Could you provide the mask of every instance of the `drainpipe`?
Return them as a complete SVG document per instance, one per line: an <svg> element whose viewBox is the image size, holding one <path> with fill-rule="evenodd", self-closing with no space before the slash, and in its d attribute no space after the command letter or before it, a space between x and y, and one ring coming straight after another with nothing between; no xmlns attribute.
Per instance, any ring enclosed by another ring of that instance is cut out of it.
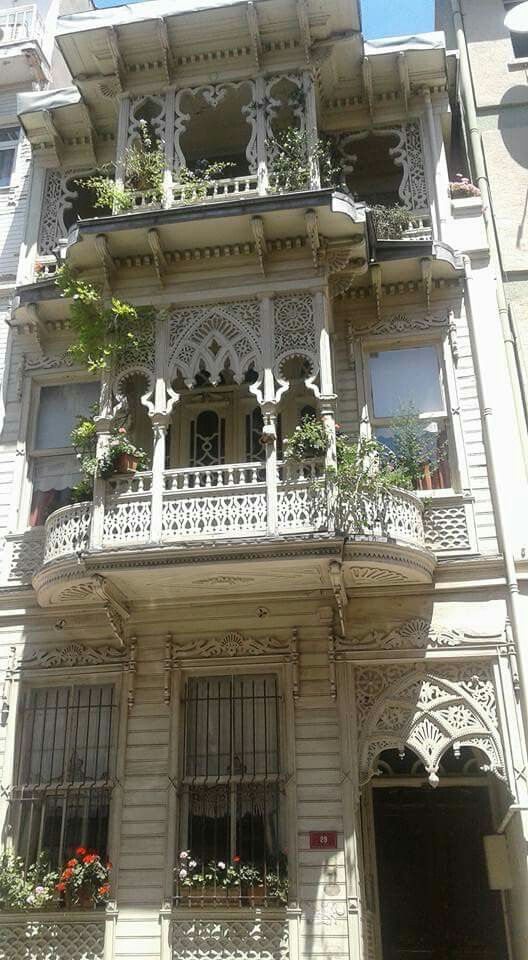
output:
<svg viewBox="0 0 528 960"><path fill-rule="evenodd" d="M528 742L528 644L523 642L522 617L519 600L519 591L512 540L510 534L508 522L503 505L506 498L503 498L498 477L496 449L493 432L495 428L492 405L489 401L488 384L482 370L480 340L476 322L478 315L478 301L475 295L475 280L473 276L469 256L463 255L467 296L467 318L478 393L482 417L483 436L486 452L491 496L493 505L499 550L503 556L507 591L506 601L517 658L519 678L519 697L526 745Z"/></svg>
<svg viewBox="0 0 528 960"><path fill-rule="evenodd" d="M461 4L462 0L451 0L451 5L459 55L460 71L460 87L470 139L476 181L481 193L484 220L492 267L495 275L495 287L502 332L511 384L525 470L528 476L528 402L523 381L519 374L520 366L517 353L517 345L510 320L508 306L504 290L498 242L492 215L492 202L476 108L467 43L465 34Z"/></svg>

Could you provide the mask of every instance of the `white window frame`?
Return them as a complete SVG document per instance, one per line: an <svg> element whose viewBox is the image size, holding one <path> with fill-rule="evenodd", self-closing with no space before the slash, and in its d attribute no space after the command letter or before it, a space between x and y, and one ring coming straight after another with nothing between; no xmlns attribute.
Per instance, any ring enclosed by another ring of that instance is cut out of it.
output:
<svg viewBox="0 0 528 960"><path fill-rule="evenodd" d="M51 371L38 371L25 379L22 396L20 434L17 449L23 471L15 476L13 487L14 500L12 504L13 514L18 516L17 531L22 532L29 529L30 512L33 495L35 466L38 459L45 457L74 455L73 447L69 445L65 447L40 450L36 447L36 435L40 405L41 388L49 386L66 386L70 384L99 382L98 378L89 376L86 371L80 370L70 373Z"/></svg>
<svg viewBox="0 0 528 960"><path fill-rule="evenodd" d="M422 332L418 334L412 332L395 336L384 334L358 336L355 341L355 355L357 370L359 401L364 410L361 419L361 433L369 438L374 435L374 427L387 425L391 418L374 418L372 387L369 363L369 353L376 352L433 346L437 353L439 373L439 382L443 404L443 410L419 414L420 419L427 421L445 419L448 444L448 459L451 481L451 487L429 490L414 490L414 494L425 499L448 498L469 490L469 479L462 432L458 411L459 407L457 396L456 377L446 329L442 334Z"/></svg>
<svg viewBox="0 0 528 960"><path fill-rule="evenodd" d="M0 126L0 130L14 129L18 129L18 135L16 140L8 141L0 141L0 152L13 152L13 160L9 176L9 184L0 185L0 192L6 192L12 189L16 181L16 174L22 133L22 129L19 121L16 119L11 123L4 121Z"/></svg>

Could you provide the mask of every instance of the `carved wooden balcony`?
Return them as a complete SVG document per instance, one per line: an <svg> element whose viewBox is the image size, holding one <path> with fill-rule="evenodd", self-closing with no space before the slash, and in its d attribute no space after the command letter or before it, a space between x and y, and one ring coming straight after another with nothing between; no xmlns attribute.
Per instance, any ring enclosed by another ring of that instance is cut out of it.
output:
<svg viewBox="0 0 528 960"><path fill-rule="evenodd" d="M337 522L348 524L347 532L337 528L327 507L322 461L307 461L294 467L280 463L275 483L266 478L266 465L259 462L164 471L162 484L153 483L152 474L147 472L108 479L103 502L77 504L58 509L46 521L43 562L33 581L40 603L47 605L60 602L60 593L84 568L99 573L110 567L133 568L147 562L149 567L207 564L218 574L218 560L228 565L244 555L244 571L266 559L265 576L277 579L274 562L280 566L286 556L305 556L304 573L320 578L321 558L342 556L336 545L345 543L344 576L359 579L367 577L368 581L430 583L436 559L425 539L422 502L412 493L394 489L375 502L366 500L352 509L350 523L342 507Z"/></svg>

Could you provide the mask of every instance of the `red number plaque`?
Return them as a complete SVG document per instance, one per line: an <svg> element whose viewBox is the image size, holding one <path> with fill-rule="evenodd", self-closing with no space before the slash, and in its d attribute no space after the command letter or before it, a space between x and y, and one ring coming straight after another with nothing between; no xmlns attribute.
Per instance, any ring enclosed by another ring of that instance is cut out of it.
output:
<svg viewBox="0 0 528 960"><path fill-rule="evenodd" d="M310 831L309 834L310 849L337 849L337 831Z"/></svg>

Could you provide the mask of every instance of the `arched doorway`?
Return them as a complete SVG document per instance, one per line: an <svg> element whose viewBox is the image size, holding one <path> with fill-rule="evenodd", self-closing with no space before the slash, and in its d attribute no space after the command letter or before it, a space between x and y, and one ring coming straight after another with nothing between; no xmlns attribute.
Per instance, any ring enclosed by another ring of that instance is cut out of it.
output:
<svg viewBox="0 0 528 960"><path fill-rule="evenodd" d="M486 760L478 750L467 746L445 751L438 769L438 782L434 789L421 760L408 748L401 751L390 749L383 751L378 758L378 774L371 783L365 800L372 831L370 851L366 851L366 861L371 860L373 891L379 922L380 953L384 960L503 960L508 956L501 894L489 888L483 838L494 832L493 806L497 799L498 784L484 769Z"/></svg>

